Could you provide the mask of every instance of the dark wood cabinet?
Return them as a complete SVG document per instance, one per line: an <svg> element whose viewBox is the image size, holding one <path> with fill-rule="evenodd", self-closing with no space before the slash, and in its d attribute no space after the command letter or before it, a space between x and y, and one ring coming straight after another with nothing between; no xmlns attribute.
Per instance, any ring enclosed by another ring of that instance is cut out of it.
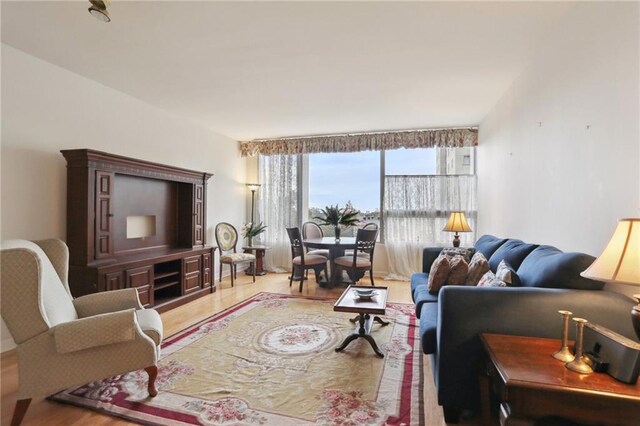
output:
<svg viewBox="0 0 640 426"><path fill-rule="evenodd" d="M206 246L207 183L211 174L85 149L61 151L67 162L67 242L70 252L69 281L72 294L78 296L95 292L127 288L136 288L144 305L163 311L214 291L213 259L215 247Z"/></svg>

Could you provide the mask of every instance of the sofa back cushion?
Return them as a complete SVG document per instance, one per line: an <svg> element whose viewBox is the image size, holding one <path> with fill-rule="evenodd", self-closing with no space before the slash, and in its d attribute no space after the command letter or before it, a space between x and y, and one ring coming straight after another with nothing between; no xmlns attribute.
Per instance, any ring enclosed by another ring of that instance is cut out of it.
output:
<svg viewBox="0 0 640 426"><path fill-rule="evenodd" d="M522 286L531 287L556 288L591 290L601 290L605 283L581 277L580 273L589 267L595 259L594 257L583 253L565 253L554 247L542 245L532 251L524 260L517 270Z"/></svg>
<svg viewBox="0 0 640 426"><path fill-rule="evenodd" d="M510 264L517 271L524 259L534 250L538 247L538 245L525 243L523 241L516 239L509 239L497 249L489 259L489 264L492 271L496 272L499 264L503 260Z"/></svg>
<svg viewBox="0 0 640 426"><path fill-rule="evenodd" d="M484 255L486 259L490 259L494 252L503 244L508 240L506 239L501 239L496 237L492 235L484 235L478 239L475 245L475 249L480 252Z"/></svg>

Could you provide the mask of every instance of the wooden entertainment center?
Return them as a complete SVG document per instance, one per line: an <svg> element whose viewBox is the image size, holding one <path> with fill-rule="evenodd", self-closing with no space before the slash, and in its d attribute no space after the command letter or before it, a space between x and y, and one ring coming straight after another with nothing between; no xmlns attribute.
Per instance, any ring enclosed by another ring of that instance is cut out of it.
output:
<svg viewBox="0 0 640 426"><path fill-rule="evenodd" d="M214 274L214 247L206 246L206 231L207 183L212 174L154 163L88 149L61 150L67 162L67 242L70 252L69 283L72 294L76 297L87 294L125 288L137 288L143 306L155 308L161 312L215 291Z"/></svg>

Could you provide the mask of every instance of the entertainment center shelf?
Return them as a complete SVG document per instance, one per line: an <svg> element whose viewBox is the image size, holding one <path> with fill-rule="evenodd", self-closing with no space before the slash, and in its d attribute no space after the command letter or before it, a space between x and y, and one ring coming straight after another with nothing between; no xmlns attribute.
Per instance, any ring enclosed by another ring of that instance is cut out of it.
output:
<svg viewBox="0 0 640 426"><path fill-rule="evenodd" d="M67 242L70 253L69 282L73 296L126 288L137 288L142 305L164 311L215 291L213 263L215 247L206 246L206 186L211 174L154 163L88 149L61 151L67 162Z"/></svg>

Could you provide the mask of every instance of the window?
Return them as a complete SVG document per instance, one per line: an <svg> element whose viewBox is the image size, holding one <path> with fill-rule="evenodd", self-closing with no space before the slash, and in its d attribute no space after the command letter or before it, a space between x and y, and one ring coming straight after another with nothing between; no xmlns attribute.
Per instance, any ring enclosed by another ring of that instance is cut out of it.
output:
<svg viewBox="0 0 640 426"><path fill-rule="evenodd" d="M308 155L308 216L303 220L315 220L313 218L321 215L320 210L330 205L348 206L361 212L361 221L379 223L380 195L380 152L366 151L353 153L334 153L312 154ZM355 236L355 229L349 228L343 231L343 236ZM333 236L333 229L326 228L325 236Z"/></svg>

